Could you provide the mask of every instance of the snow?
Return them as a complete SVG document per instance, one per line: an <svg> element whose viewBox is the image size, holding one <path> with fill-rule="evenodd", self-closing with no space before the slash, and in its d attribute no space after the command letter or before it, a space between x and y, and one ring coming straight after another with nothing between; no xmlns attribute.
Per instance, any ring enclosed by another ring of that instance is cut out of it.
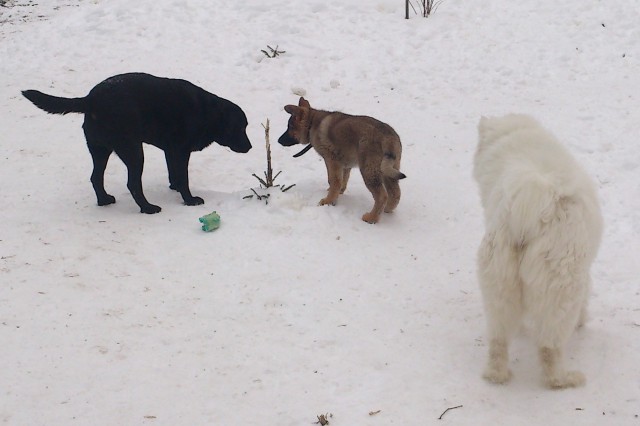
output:
<svg viewBox="0 0 640 426"><path fill-rule="evenodd" d="M50 0L45 4L12 1L0 8L0 182L0 341L0 423L9 425L134 424L165 425L306 425L331 412L330 426L457 424L631 425L640 422L640 265L640 189L637 104L640 98L640 5L635 1L536 0L477 2L446 0L431 17L405 20L403 0L311 0L307 2L238 0ZM535 351L525 329L511 349L514 378L508 386L491 386L480 378L486 355L483 312L475 274L475 251L483 232L480 203L470 170L479 116L521 111L535 116L567 145L597 182L607 229L595 267L590 322L571 339L568 356L587 375L586 387L554 392L543 388ZM186 79L243 107L249 119L248 134L255 148L241 155L215 144L191 157L191 189L207 203L187 208L169 187L162 152L148 145L143 180L148 200L163 207L159 215L142 215L127 190L125 166L114 156L107 169L106 186L118 203L98 208L89 180L91 164L81 129L82 115L50 116L21 97L20 90L35 89L61 96L84 96L97 82L129 70ZM293 160L297 148L284 148L275 142L287 124L283 105L296 102L300 92L317 108L369 115L391 124L403 140L403 196L397 211L371 226L359 220L373 202L357 171L336 207L316 206L327 190L324 164L314 152ZM273 191L268 204L246 197L266 168L263 127L270 118L273 166L282 172L275 183L297 184L287 192ZM222 227L213 233L202 232L197 218L214 210L222 216ZM260 51L268 46L287 52L271 60Z"/></svg>

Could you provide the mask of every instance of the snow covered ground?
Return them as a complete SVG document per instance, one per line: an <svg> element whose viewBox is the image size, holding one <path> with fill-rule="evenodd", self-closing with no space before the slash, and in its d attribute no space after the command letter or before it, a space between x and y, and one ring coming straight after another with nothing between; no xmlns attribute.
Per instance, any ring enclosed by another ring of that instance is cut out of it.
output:
<svg viewBox="0 0 640 426"><path fill-rule="evenodd" d="M403 0L310 0L305 2L244 0L48 0L45 4L13 1L0 8L0 343L0 423L12 425L308 425L330 412L330 425L640 425L640 149L638 139L640 88L640 4L635 0L540 0L444 1L432 17L404 19ZM479 116L521 111L535 116L565 143L597 181L606 223L603 245L593 269L594 284L590 322L571 339L569 357L588 377L584 388L553 392L542 387L535 351L525 331L512 348L513 381L508 386L493 386L480 379L486 353L483 312L475 275L475 251L483 232L479 199L470 173ZM34 89L61 96L83 96L103 78L132 70L185 79L241 105L247 114L253 150L241 155L215 144L191 158L191 190L206 199L204 206L183 207L179 194L169 190L163 154L148 146L143 180L148 200L164 208L159 215L142 215L127 191L125 166L114 156L107 169L106 186L118 203L98 208L89 180L91 162L81 130L82 116L49 116L22 97L19 90ZM276 145L288 117L282 107L303 91L314 107L373 116L393 125L403 140L403 198L396 212L372 227L359 219L373 202L357 171L336 207L317 207L326 190L325 168L315 152L293 160L296 149ZM283 171L276 183L297 184L287 193L274 192L268 203L244 199L265 169L263 122L270 118L274 169ZM221 214L223 227L212 233L201 232L197 218L214 210ZM272 60L260 52L268 45L287 52Z"/></svg>

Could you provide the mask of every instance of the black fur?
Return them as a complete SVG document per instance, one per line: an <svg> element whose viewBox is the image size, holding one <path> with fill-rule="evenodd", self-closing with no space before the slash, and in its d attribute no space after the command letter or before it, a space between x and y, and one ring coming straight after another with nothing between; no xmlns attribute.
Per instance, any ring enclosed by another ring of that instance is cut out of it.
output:
<svg viewBox="0 0 640 426"><path fill-rule="evenodd" d="M34 90L22 91L23 95L38 107L52 114L84 113L83 127L87 144L93 160L93 171L91 178L99 206L115 203L115 198L104 190L104 172L111 153L115 152L128 167L128 188L143 213L158 213L161 208L148 202L143 193L141 179L144 160L142 142L149 143L164 151L169 174L170 188L179 191L186 205L198 205L204 203L203 199L192 195L189 188L188 165L191 152L202 150L214 141L237 152L246 153L252 148L246 133L247 117L239 106L204 90L185 80L162 78L142 73L130 73L111 77L95 86L85 98L64 98L51 96Z"/></svg>

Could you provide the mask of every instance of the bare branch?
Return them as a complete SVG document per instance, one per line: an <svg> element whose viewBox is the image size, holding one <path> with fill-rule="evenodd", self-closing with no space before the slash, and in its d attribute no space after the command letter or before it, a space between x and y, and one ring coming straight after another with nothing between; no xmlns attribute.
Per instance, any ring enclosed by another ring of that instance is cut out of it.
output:
<svg viewBox="0 0 640 426"><path fill-rule="evenodd" d="M462 405L458 405L460 406L451 407L447 408L440 416L438 419L438 420L442 420L443 417L448 411L461 408L464 406Z"/></svg>

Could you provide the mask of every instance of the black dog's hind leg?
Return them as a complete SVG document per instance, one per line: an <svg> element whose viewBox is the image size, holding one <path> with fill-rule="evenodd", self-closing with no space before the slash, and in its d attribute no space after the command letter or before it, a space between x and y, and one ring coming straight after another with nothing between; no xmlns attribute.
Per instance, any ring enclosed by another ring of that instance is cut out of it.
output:
<svg viewBox="0 0 640 426"><path fill-rule="evenodd" d="M170 188L179 191L184 201L185 205L200 205L204 203L204 201L201 197L193 196L190 191L189 186L188 167L190 156L190 152L172 151L174 152L166 151L165 156L169 173Z"/></svg>
<svg viewBox="0 0 640 426"><path fill-rule="evenodd" d="M141 213L152 214L157 213L161 211L161 207L149 203L145 197L143 192L141 179L144 165L144 157L142 145L126 141L123 145L126 149L116 150L116 154L120 157L127 167L128 173L128 179L127 186L135 201L141 209Z"/></svg>
<svg viewBox="0 0 640 426"><path fill-rule="evenodd" d="M88 148L92 157L93 163L93 171L90 179L94 189L97 199L97 203L99 206L103 206L115 203L116 201L114 197L106 192L104 186L104 175L108 160L113 151L109 148L88 144Z"/></svg>

